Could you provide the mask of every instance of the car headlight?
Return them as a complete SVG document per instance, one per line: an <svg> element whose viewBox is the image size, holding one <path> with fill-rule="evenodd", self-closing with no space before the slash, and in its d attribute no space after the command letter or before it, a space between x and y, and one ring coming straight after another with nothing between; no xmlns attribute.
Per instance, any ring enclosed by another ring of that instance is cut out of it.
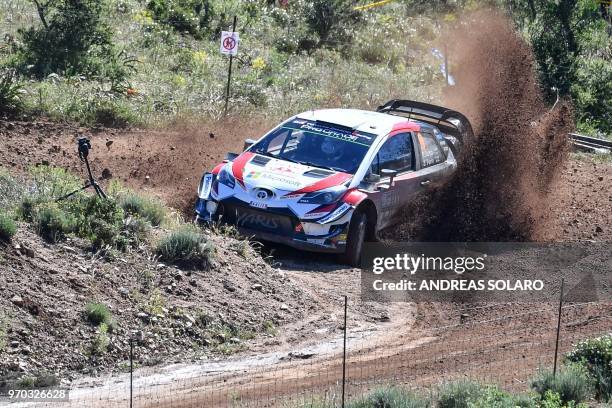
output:
<svg viewBox="0 0 612 408"><path fill-rule="evenodd" d="M218 181L223 184L231 188L235 188L235 179L231 173L227 170L223 169L219 172L218 177Z"/></svg>
<svg viewBox="0 0 612 408"><path fill-rule="evenodd" d="M337 201L340 197L343 191L338 192L315 192L306 194L297 202L303 204L330 204Z"/></svg>
<svg viewBox="0 0 612 408"><path fill-rule="evenodd" d="M213 178L213 174L209 173L205 173L207 174L204 174L200 182L198 190L198 196L203 199L208 199L210 194Z"/></svg>

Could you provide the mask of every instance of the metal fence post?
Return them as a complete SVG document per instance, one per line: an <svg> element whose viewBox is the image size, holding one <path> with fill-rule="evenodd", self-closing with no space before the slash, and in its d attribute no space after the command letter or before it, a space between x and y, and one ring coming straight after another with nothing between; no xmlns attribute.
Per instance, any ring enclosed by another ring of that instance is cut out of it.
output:
<svg viewBox="0 0 612 408"><path fill-rule="evenodd" d="M557 368L558 353L559 345L560 332L561 322L561 317L563 301L564 283L564 279L562 278L559 304L558 313L557 329L556 336L555 352L554 357L553 376L556 376Z"/></svg>
<svg viewBox="0 0 612 408"><path fill-rule="evenodd" d="M346 353L347 331L347 310L348 298L345 294L344 299L344 313L343 346L343 353L342 376L342 399L341 404L342 408L345 408L345 397L346 375Z"/></svg>
<svg viewBox="0 0 612 408"><path fill-rule="evenodd" d="M133 339L134 338L130 337L130 400L129 407L132 408L133 404Z"/></svg>

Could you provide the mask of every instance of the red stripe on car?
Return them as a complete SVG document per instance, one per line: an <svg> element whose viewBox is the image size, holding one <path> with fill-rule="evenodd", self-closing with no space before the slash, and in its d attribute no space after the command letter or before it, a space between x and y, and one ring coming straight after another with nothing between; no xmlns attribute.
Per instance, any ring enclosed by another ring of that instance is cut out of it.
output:
<svg viewBox="0 0 612 408"><path fill-rule="evenodd" d="M393 136L397 133L395 132L400 133L400 131L419 131L421 126L417 123L410 121L406 121L404 122L396 123L392 128L391 132L389 133L394 133L390 136Z"/></svg>
<svg viewBox="0 0 612 408"><path fill-rule="evenodd" d="M243 184L243 172L245 167L247 163L255 154L251 152L244 152L235 159L232 164L232 171L234 178Z"/></svg>
<svg viewBox="0 0 612 408"><path fill-rule="evenodd" d="M361 201L367 197L367 194L355 189L349 191L343 196L342 201L353 206L355 206L361 202Z"/></svg>
<svg viewBox="0 0 612 408"><path fill-rule="evenodd" d="M217 175L219 175L218 174L223 166L227 163L226 162L222 162L215 166L212 171L212 174Z"/></svg>
<svg viewBox="0 0 612 408"><path fill-rule="evenodd" d="M300 189L287 194L287 195L308 193L318 191L324 189L342 184L352 178L352 175L345 173L339 172L315 183L307 186Z"/></svg>

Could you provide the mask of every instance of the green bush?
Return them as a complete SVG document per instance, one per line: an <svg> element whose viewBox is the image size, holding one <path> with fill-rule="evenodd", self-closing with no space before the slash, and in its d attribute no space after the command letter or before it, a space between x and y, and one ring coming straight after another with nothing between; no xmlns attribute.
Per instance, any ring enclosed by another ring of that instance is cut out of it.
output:
<svg viewBox="0 0 612 408"><path fill-rule="evenodd" d="M390 387L378 389L363 398L350 402L347 406L350 408L427 408L431 406L428 401L419 397L413 393L398 387Z"/></svg>
<svg viewBox="0 0 612 408"><path fill-rule="evenodd" d="M35 210L34 219L37 231L41 237L50 242L54 243L62 240L65 236L67 234L74 231L75 227L75 219L69 214L60 209L54 202L42 205Z"/></svg>
<svg viewBox="0 0 612 408"><path fill-rule="evenodd" d="M22 42L18 49L19 53L18 64L23 71L30 73L39 78L43 78L53 73L64 74L70 76L81 75L94 79L107 79L128 74L125 72L116 72L117 68L112 69L107 66L108 61L113 59L115 52L112 40L112 32L110 28L105 22L105 10L104 3L97 0L61 0L46 3L46 6L38 9L38 13L41 24L24 29L19 30Z"/></svg>
<svg viewBox="0 0 612 408"><path fill-rule="evenodd" d="M162 203L154 199L133 193L129 193L120 198L120 204L124 211L129 214L139 216L149 221L154 226L159 226L163 221L166 215L166 210Z"/></svg>
<svg viewBox="0 0 612 408"><path fill-rule="evenodd" d="M439 408L469 408L469 403L472 401L478 400L481 395L484 391L484 388L479 384L469 381L459 381L443 385L439 390L438 405Z"/></svg>
<svg viewBox="0 0 612 408"><path fill-rule="evenodd" d="M99 331L93 339L91 344L89 350L90 355L95 356L101 356L107 352L110 341L108 334L108 327L106 323L101 323L99 327Z"/></svg>
<svg viewBox="0 0 612 408"><path fill-rule="evenodd" d="M539 394L541 398L544 398L547 391L551 391L558 394L563 404L567 404L571 402L578 403L586 400L591 394L591 385L589 377L584 368L577 365L571 365L564 368L555 375L549 371L541 372L532 382L532 388Z"/></svg>
<svg viewBox="0 0 612 408"><path fill-rule="evenodd" d="M327 45L333 48L341 48L347 46L353 38L353 32L356 25L362 21L362 12L354 10L354 2L350 0L314 0L307 3L305 12L307 24L312 32L317 34L320 41L320 45Z"/></svg>
<svg viewBox="0 0 612 408"><path fill-rule="evenodd" d="M10 241L15 234L17 230L17 226L13 219L1 210L0 211L0 241Z"/></svg>
<svg viewBox="0 0 612 408"><path fill-rule="evenodd" d="M213 10L210 0L152 0L147 4L147 8L152 14L154 19L160 23L168 25L172 27L180 33L188 33L197 38L201 38L204 31L208 29L212 18Z"/></svg>
<svg viewBox="0 0 612 408"><path fill-rule="evenodd" d="M585 340L578 343L572 351L565 356L565 361L579 364L584 366L592 379L595 391L596 397L604 401L609 401L612 397L612 333L598 338Z"/></svg>
<svg viewBox="0 0 612 408"><path fill-rule="evenodd" d="M185 229L174 232L162 239L157 246L157 252L163 260L186 266L199 266L207 268L210 266L214 255L214 249L211 243L209 243L204 235L194 231Z"/></svg>
<svg viewBox="0 0 612 408"><path fill-rule="evenodd" d="M79 235L90 240L95 248L102 248L107 246L116 247L118 238L123 226L123 211L115 200L111 199L102 199L93 195L82 199L80 202L75 200L77 207L73 209L75 214L81 214L79 225Z"/></svg>
<svg viewBox="0 0 612 408"><path fill-rule="evenodd" d="M90 302L86 305L85 312L86 317L89 322L94 325L107 324L111 323L111 315L110 311L106 305L99 303Z"/></svg>
<svg viewBox="0 0 612 408"><path fill-rule="evenodd" d="M24 89L22 84L18 79L14 70L6 70L0 74L0 114L5 113L11 113L20 110L23 105L21 98L21 95Z"/></svg>
<svg viewBox="0 0 612 408"><path fill-rule="evenodd" d="M480 395L468 397L468 406L471 408L537 408L537 405L533 398L527 395L522 395L514 396L500 389L496 386L486 386L481 391Z"/></svg>

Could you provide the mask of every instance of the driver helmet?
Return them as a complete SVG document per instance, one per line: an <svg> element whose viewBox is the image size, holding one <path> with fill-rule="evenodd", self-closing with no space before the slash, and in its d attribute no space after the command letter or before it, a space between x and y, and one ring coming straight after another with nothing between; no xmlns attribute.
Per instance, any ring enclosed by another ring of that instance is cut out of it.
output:
<svg viewBox="0 0 612 408"><path fill-rule="evenodd" d="M328 158L333 159L338 159L342 154L342 144L335 141L329 137L325 137L321 145L321 150Z"/></svg>

